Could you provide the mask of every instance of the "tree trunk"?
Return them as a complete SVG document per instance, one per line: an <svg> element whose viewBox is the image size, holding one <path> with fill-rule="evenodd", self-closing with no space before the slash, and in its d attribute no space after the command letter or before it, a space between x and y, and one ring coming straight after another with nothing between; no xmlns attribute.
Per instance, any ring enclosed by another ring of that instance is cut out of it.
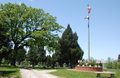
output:
<svg viewBox="0 0 120 78"><path fill-rule="evenodd" d="M16 66L15 63L15 58L12 58L11 66Z"/></svg>

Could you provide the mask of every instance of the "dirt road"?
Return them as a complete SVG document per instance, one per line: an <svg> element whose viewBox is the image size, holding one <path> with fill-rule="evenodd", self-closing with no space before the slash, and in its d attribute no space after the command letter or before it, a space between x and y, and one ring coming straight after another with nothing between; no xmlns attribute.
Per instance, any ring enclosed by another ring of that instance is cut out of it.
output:
<svg viewBox="0 0 120 78"><path fill-rule="evenodd" d="M57 70L44 70L40 71L32 69L31 70L27 69L20 68L20 73L21 71L22 78L60 78L60 77L49 74L49 72L53 72Z"/></svg>

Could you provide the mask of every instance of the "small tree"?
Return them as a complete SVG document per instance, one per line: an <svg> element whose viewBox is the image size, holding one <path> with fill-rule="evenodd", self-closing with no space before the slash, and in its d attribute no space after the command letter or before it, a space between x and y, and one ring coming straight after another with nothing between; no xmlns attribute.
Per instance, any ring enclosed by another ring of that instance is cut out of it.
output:
<svg viewBox="0 0 120 78"><path fill-rule="evenodd" d="M38 62L38 67L40 67L40 62Z"/></svg>
<svg viewBox="0 0 120 78"><path fill-rule="evenodd" d="M113 69L117 69L117 60L114 60L112 63L112 67Z"/></svg>
<svg viewBox="0 0 120 78"><path fill-rule="evenodd" d="M117 69L120 69L120 63L117 64Z"/></svg>
<svg viewBox="0 0 120 78"><path fill-rule="evenodd" d="M112 69L112 60L109 56L105 64L106 68L111 69Z"/></svg>

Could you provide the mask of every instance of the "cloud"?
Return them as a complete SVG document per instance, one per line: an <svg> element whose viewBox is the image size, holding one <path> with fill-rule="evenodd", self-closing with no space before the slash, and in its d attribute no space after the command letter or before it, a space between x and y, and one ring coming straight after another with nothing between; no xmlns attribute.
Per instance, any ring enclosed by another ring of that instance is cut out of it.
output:
<svg viewBox="0 0 120 78"><path fill-rule="evenodd" d="M34 0L29 0L32 1Z"/></svg>
<svg viewBox="0 0 120 78"><path fill-rule="evenodd" d="M19 5L21 5L21 2L19 2Z"/></svg>

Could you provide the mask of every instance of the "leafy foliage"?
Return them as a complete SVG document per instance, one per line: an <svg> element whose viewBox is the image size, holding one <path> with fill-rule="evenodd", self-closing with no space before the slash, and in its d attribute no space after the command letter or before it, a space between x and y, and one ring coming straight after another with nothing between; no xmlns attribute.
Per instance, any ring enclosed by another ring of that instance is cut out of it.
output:
<svg viewBox="0 0 120 78"><path fill-rule="evenodd" d="M84 66L84 62L83 61L79 63L81 67L83 64Z"/></svg>
<svg viewBox="0 0 120 78"><path fill-rule="evenodd" d="M34 64L36 64L41 61L41 62L45 62L46 58L45 54L46 56L46 51L45 53L44 48L41 48L41 50L36 47L31 47L29 51L28 52L27 57L27 61L30 61L32 64L34 68Z"/></svg>
<svg viewBox="0 0 120 78"><path fill-rule="evenodd" d="M105 67L109 69L120 69L120 62L117 61L119 60L114 60L111 58L109 56L105 64Z"/></svg>
<svg viewBox="0 0 120 78"><path fill-rule="evenodd" d="M31 46L36 43L38 47L45 46L46 46L49 52L56 50L59 50L59 46L61 46L57 43L59 38L57 32L61 32L61 30L63 27L57 23L56 22L56 17L54 17L48 13L45 13L42 9L38 9L30 7L27 7L23 2L21 5L9 3L6 4L1 4L0 7L0 22L3 27L4 25L4 29L7 28L6 35L9 36L9 40L15 45L13 47L12 45L14 52L12 54L12 65L16 65L15 64L16 59L15 61L16 55L18 54L17 50L25 46Z"/></svg>
<svg viewBox="0 0 120 78"><path fill-rule="evenodd" d="M46 58L46 65L51 66L52 62L51 60L51 56L49 54Z"/></svg>

